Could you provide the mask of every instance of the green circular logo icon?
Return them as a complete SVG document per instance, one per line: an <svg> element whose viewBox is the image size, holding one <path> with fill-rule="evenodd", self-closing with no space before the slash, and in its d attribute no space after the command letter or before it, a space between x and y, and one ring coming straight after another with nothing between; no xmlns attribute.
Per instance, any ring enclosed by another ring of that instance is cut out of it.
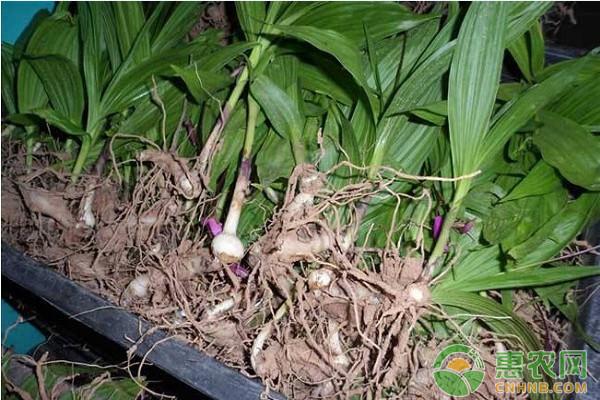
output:
<svg viewBox="0 0 600 400"><path fill-rule="evenodd" d="M483 361L477 351L471 347L460 344L454 344L443 349L437 356L433 365L433 376L436 384L442 391L448 395L458 397L465 397L476 391L482 383L485 375L485 366Z"/></svg>

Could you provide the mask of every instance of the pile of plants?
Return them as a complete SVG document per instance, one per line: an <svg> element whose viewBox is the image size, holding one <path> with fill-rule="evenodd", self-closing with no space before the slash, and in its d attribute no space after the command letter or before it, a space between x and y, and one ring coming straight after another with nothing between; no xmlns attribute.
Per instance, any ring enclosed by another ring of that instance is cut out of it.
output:
<svg viewBox="0 0 600 400"><path fill-rule="evenodd" d="M437 349L457 341L475 346L492 367L495 351L560 349L567 319L580 331L572 291L578 279L598 274L600 269L581 265L580 255L597 250L576 237L598 215L600 180L600 56L594 51L579 59L545 66L540 19L551 3L438 3L426 14L416 14L397 3L236 3L233 34L224 37L217 28L193 29L206 5L194 3L125 3L60 3L51 15L40 16L16 46L2 45L3 158L2 163L2 231L9 242L93 290L181 337L209 354L291 397L439 397L431 372ZM519 77L514 82L501 81L503 65L511 65ZM492 378L478 392L487 399L495 395Z"/></svg>

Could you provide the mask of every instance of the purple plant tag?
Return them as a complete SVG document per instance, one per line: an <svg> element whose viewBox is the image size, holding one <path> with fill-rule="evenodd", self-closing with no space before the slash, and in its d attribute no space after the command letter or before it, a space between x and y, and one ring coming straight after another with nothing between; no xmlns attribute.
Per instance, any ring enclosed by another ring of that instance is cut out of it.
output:
<svg viewBox="0 0 600 400"><path fill-rule="evenodd" d="M437 240L440 234L443 223L443 218L441 215L437 215L434 217L433 226L433 238Z"/></svg>
<svg viewBox="0 0 600 400"><path fill-rule="evenodd" d="M212 217L205 219L203 224L205 227L207 226L213 236L215 236L221 233L223 229L222 224Z"/></svg>
<svg viewBox="0 0 600 400"><path fill-rule="evenodd" d="M244 279L248 277L249 276L249 272L247 268L238 263L234 263L234 264L229 265L230 270L238 277Z"/></svg>

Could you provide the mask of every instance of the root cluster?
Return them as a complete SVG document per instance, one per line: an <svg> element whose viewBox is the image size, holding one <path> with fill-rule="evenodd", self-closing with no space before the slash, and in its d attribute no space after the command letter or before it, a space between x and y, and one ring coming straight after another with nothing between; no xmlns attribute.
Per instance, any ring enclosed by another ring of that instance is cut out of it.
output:
<svg viewBox="0 0 600 400"><path fill-rule="evenodd" d="M188 161L166 152L144 152L139 158L137 183L127 197L112 181L86 175L75 185L45 165L39 165L35 174L26 174L15 158L3 165L2 190L2 230L13 245L49 264L85 286L179 336L187 338L191 344L248 375L258 376L269 386L293 398L380 397L432 398L441 396L432 383L431 365L441 341L428 339L432 329L422 320L433 312L428 283L423 278L422 243L418 242L411 256L403 257L389 239L387 248L371 249L354 246L357 223L370 199L382 191L390 195L389 184L361 182L336 190L327 187L326 176L311 165L300 165L293 171L283 204L276 210L262 236L250 245L241 265L225 266L210 252L210 234L201 222L212 214L217 202L202 189L201 180ZM339 217L340 207L350 205L354 212L348 219ZM407 201L427 201L426 195ZM402 202L408 197L394 194ZM250 273L239 274L238 267Z"/></svg>

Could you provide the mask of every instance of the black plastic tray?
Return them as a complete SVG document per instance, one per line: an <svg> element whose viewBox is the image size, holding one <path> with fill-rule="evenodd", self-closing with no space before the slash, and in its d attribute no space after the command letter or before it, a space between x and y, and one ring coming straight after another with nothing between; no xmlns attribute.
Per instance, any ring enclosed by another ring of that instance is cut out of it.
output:
<svg viewBox="0 0 600 400"><path fill-rule="evenodd" d="M131 347L133 341L137 342L143 336L143 341L137 345L136 355L142 357L146 355L146 360L174 378L206 396L216 399L258 399L265 389L261 383L245 376L175 338L163 340L169 336L163 331L157 330L147 335L142 334L153 325L118 307L47 267L22 254L5 243L1 245L1 272L3 279L19 287L71 319L75 320L107 339L125 348ZM268 398L285 399L281 394L271 391Z"/></svg>

